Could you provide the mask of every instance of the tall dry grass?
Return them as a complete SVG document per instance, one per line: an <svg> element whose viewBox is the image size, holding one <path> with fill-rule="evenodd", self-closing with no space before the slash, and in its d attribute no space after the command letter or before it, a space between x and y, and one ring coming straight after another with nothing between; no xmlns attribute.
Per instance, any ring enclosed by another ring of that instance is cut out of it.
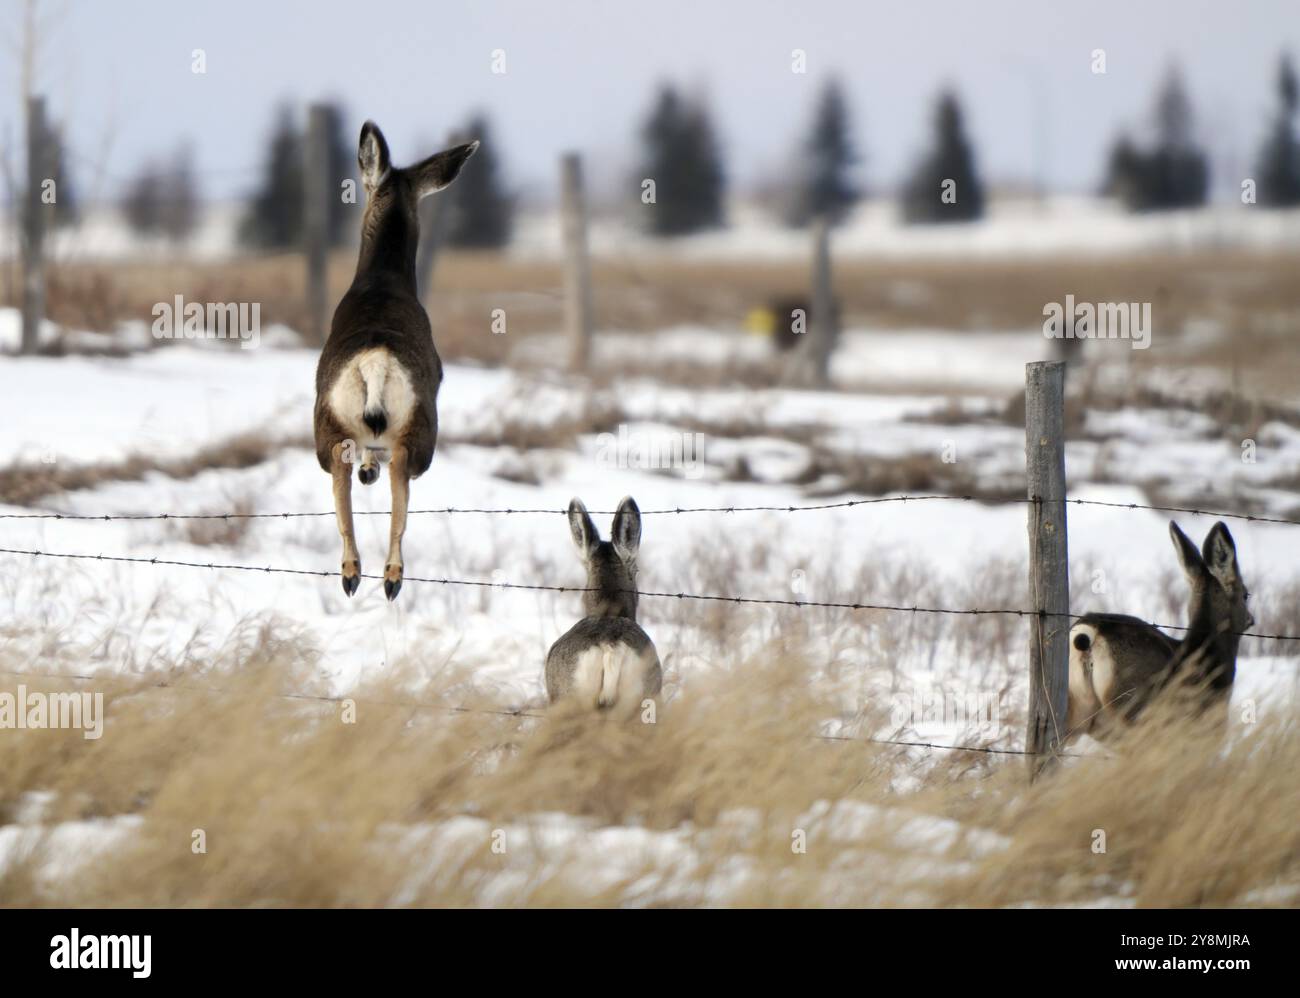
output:
<svg viewBox="0 0 1300 998"><path fill-rule="evenodd" d="M0 833L23 832L23 846L0 850L0 903L7 905L786 905L1291 905L1300 899L1300 803L1294 789L1300 762L1300 729L1288 715L1233 726L1227 739L1158 717L1104 755L1068 759L1031 787L1022 757L936 752L816 736L840 705L823 691L820 665L783 643L685 682L652 723L615 724L583 712L537 710L522 714L450 711L460 676L446 675L413 702L396 679L356 691L353 724L345 703L283 696L304 663L301 651L268 641L201 681L116 678L87 682L27 680L34 689L94 688L106 693L104 737L87 742L78 731L0 731ZM861 703L862 731L879 727L888 717L888 701L876 696ZM72 849L57 833L71 820L99 830ZM1023 714L1008 704L1003 725L1018 732ZM20 678L6 672L0 689L12 690ZM191 848L201 829L207 852Z"/></svg>

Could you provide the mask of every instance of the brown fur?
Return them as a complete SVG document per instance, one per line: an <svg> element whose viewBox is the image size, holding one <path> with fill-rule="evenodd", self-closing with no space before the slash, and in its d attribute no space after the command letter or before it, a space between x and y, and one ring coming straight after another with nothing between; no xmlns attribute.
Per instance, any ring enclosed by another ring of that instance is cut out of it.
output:
<svg viewBox="0 0 1300 998"><path fill-rule="evenodd" d="M328 397L350 362L364 351L383 350L403 369L414 394L414 404L403 426L389 427L397 434L391 449L392 515L389 552L384 575L385 594L392 600L401 588L403 565L401 542L405 528L410 479L429 469L438 438L437 399L443 368L433 342L431 324L418 296L415 277L415 257L419 239L418 204L421 197L449 185L478 144L461 145L403 170L392 166L383 134L369 121L361 131L358 159L368 196L356 274L334 313L331 329L317 366L314 426L316 455L322 468L333 476L335 506L344 549L342 572L344 592L351 597L359 585L361 571L352 520L350 492L352 464L363 464L362 442L353 440L332 409ZM367 484L378 476L373 453L365 459Z"/></svg>
<svg viewBox="0 0 1300 998"><path fill-rule="evenodd" d="M1254 623L1246 606L1248 595L1236 558L1235 545L1226 524L1219 522L1210 530L1200 551L1172 521L1169 532L1189 585L1188 630L1180 642L1138 618L1114 614L1088 614L1072 627L1070 653L1071 684L1067 729L1070 736L1086 733L1101 737L1116 724L1134 723L1156 698L1173 688L1188 697L1188 706L1197 715L1224 707L1231 693L1241 632Z"/></svg>

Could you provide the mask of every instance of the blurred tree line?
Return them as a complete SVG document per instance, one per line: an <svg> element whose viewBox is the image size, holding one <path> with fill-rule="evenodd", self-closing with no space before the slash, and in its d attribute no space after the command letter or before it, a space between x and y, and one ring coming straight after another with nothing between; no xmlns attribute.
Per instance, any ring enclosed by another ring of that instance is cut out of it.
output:
<svg viewBox="0 0 1300 998"><path fill-rule="evenodd" d="M1103 192L1119 198L1131 211L1142 212L1200 206L1207 200L1210 180L1209 158L1196 142L1192 107L1177 69L1171 69L1155 101L1153 143L1144 149L1122 132L1111 150ZM1265 205L1284 207L1300 205L1300 146L1296 133L1297 78L1289 56L1281 57L1278 75L1278 106L1272 127L1256 159L1255 170L1258 202Z"/></svg>
<svg viewBox="0 0 1300 998"><path fill-rule="evenodd" d="M288 104L277 110L259 180L249 199L238 229L240 242L249 248L263 250L292 250L302 245L306 132ZM472 165L443 196L448 218L441 236L450 246L491 249L505 245L511 236L515 199L503 186L499 153L485 118L478 114L454 134L480 139L483 143ZM140 235L161 236L179 244L191 235L197 222L200 196L191 150L183 146L169 160L146 163L130 183L120 205L129 226ZM356 141L341 105L329 104L325 106L329 173L336 196L331 198L326 228L331 246L343 245L355 236L355 227L348 224L350 206L342 198L343 182L350 179L357 184Z"/></svg>
<svg viewBox="0 0 1300 998"><path fill-rule="evenodd" d="M1297 136L1297 112L1300 96L1296 73L1290 59L1284 55L1280 62L1277 81L1278 105L1273 126L1261 149L1258 166L1260 200L1266 204L1280 206L1300 206L1300 140Z"/></svg>
<svg viewBox="0 0 1300 998"><path fill-rule="evenodd" d="M660 86L640 123L638 177L646 231L668 238L726 225L727 172L719 134L706 99L666 84ZM1162 82L1142 140L1121 131L1108 153L1102 190L1135 213L1195 207L1206 203L1211 185L1209 157L1198 141L1192 103L1176 67ZM835 225L847 219L865 193L859 174L863 156L851 126L853 115L845 88L833 77L820 90L795 151L780 213L787 226L803 227L823 214ZM982 218L987 198L957 92L945 88L934 101L930 143L901 185L899 200L903 219L914 224L965 222ZM452 141L480 138L480 152L439 204L438 241L457 247L492 249L509 243L517 199L505 186L503 161L488 118L477 113L455 130ZM277 111L257 186L252 192L238 232L248 247L272 250L296 249L302 238L304 131L293 111L286 105ZM196 223L200 198L192 154L184 147L164 161L146 163L128 188L121 207L134 230L178 242L188 238ZM1254 164L1261 205L1300 206L1300 140L1297 136L1300 89L1291 59L1283 56L1278 69L1276 110ZM328 116L329 171L336 184L355 176L355 141L342 108L332 104ZM333 198L327 227L335 246L352 238L347 203ZM75 217L76 201L60 159L60 216L66 221Z"/></svg>

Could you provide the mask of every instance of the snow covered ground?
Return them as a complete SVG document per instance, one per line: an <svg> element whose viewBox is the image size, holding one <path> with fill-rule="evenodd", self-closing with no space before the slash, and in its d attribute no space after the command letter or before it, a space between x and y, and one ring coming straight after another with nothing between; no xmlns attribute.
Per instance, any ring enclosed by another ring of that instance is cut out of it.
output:
<svg viewBox="0 0 1300 998"><path fill-rule="evenodd" d="M952 392L830 393L732 387L691 389L629 377L599 389L558 374L449 365L440 402L443 439L431 470L413 485L411 508L563 509L575 494L594 510L609 510L628 493L647 511L699 506L798 506L866 497L829 478L805 475L816 447L871 463L938 454L950 445L972 482L1016 484L1023 470L1023 429L988 418L1023 379L1023 362L1042 355L1042 337L934 333L850 335L837 365L952 387ZM315 674L295 678L300 690L344 695L384 675L398 676L412 695L445 675L469 673L474 700L510 708L540 704L545 650L579 616L577 595L420 582L419 578L567 586L585 583L563 516L547 513L416 513L404 544L408 582L392 605L372 577L350 601L336 578L0 555L0 615L15 624L7 650L31 673L157 672L238 656L240 628L268 614L318 650ZM181 457L249 432L284 444L266 463L174 479L158 473L52 496L35 507L0 507L0 513L322 513L311 517L254 519L227 534L178 521L3 519L3 548L336 572L340 555L328 483L309 447L315 353L269 346L250 352L182 344L118 357L4 359L6 394L13 417L0 443L0 464L109 465L131 456ZM1021 505L950 501L888 503L798 512L646 513L639 584L646 591L971 608L1024 605L1025 511ZM1021 621L1009 618L1014 637L995 660L967 653L975 623L864 611L866 640L842 641L847 611L735 608L737 626L717 635L717 606L647 596L641 616L665 659L670 696L806 623L812 647L826 649L825 681L837 690L844 724L891 691L997 691L1007 716L1024 701ZM1194 413L1128 409L1093 413L1066 455L1072 498L1147 502L1139 482L1210 474L1238 489L1300 473L1300 432L1280 422L1263 428L1258 464L1248 465ZM1162 513L1080 506L1069 509L1075 612L1105 608L1177 625L1184 597ZM561 816L528 830L540 853L514 853L509 869L485 888L483 903L508 899L537 857L606 852L614 865L592 876L623 880L643 862L658 872L627 899L724 903L737 884L692 880L690 830L595 829ZM1232 522L1260 629L1296 633L1299 622L1281 617L1275 594L1296 586L1300 527ZM1262 712L1294 710L1299 660L1246 641L1234 697L1256 699ZM380 572L387 541L389 496L385 478L353 491L363 572ZM617 406L617 427L531 448L517 446L522 427L542 432L594 406ZM697 465L649 469L610 442L679 441L704 432ZM416 853L437 843L442 858L463 838L482 838L484 821L466 816L463 823L393 829ZM106 848L134 827L127 819L52 826L71 849ZM19 855L41 818L0 829L0 868ZM937 721L911 725L912 735L952 743L969 734L963 726ZM1249 494L1276 515L1295 509L1295 494L1261 486ZM669 351L695 331L666 331L652 348ZM1202 537L1213 519L1178 516L1189 533ZM959 392L969 425L943 418ZM1002 746L1019 742L1018 726L990 734ZM741 425L734 436L693 426ZM929 821L925 835L947 835L942 822ZM13 327L13 313L0 313L0 330ZM843 814L849 825L880 815ZM1005 846L992 836L974 851ZM824 801L824 817L847 806ZM893 725L862 733L891 736Z"/></svg>
<svg viewBox="0 0 1300 998"><path fill-rule="evenodd" d="M620 425L607 436L584 432L574 445L521 450L510 441L521 425L544 428L592 404L593 391L559 376L450 365L440 398L443 442L432 470L413 485L412 508L563 508L577 494L593 509L610 509L628 493L646 510L695 506L803 505L862 497L819 479L814 495L800 480L809 460L807 433L816 432L818 444L871 461L951 451L975 481L1016 482L1023 466L1023 430L999 422L960 425L929 418L949 404L944 395L871 395L735 388L690 390L629 378L594 394L621 405ZM109 463L133 455L175 458L248 432L293 444L262 466L205 471L185 481L154 474L51 497L43 508L66 513L331 512L328 482L308 448L315 355L302 349L223 350L183 345L121 357L6 360L11 411L24 414L0 443L0 462ZM484 665L483 681L499 685L503 704L536 700L544 650L576 614L577 598L552 594L410 583L392 606L373 581L349 602L335 579L4 558L8 611L14 618L36 615L68 636L103 623L81 618L82 606L109 597L116 631L132 635L130 656L108 656L100 667L126 667L180 650L198 630L227 633L250 607L266 607L309 630L325 650L321 666L340 689L406 655ZM652 591L696 590L690 559L712 548L728 553L779 540L763 571L733 575L727 594L790 599L795 578L809 601L843 598L864 566L914 564L936 588L957 588L989 564L1024 564L1024 509L1016 504L896 503L794 513L646 515L641 584ZM1067 457L1073 498L1145 502L1114 470L1131 467L1131 482L1225 468L1238 484L1300 472L1300 433L1280 424L1262 433L1260 462L1249 466L1187 414L1131 410L1094 413L1088 424L1113 436L1072 442ZM6 521L6 547L333 570L339 543L331 515L306 518L253 520L232 547L192 542L177 522ZM405 543L408 576L561 585L583 583L562 516L424 513L412 516ZM1100 608L1164 617L1172 558L1161 513L1080 506L1070 510L1071 558L1077 567L1076 610ZM968 378L973 365L946 366L955 350L982 350L990 399L1018 380L1035 341L918 333L917 365L940 357L926 377ZM1266 606L1268 582L1287 582L1300 555L1300 529L1274 524L1233 524L1245 573ZM358 527L364 569L376 572L386 547L389 501L386 476L373 487L354 486L355 508ZM693 466L642 468L655 440L688 437L699 420L714 424L757 419L760 430L727 437L702 432ZM899 352L899 345L878 343L844 355L844 365ZM660 644L696 655L689 636L659 633ZM907 592L855 592L854 601L907 600ZM60 579L56 595L29 583L33 574ZM1085 583L1095 570L1105 572L1107 592L1094 594ZM738 456L744 456L748 480L729 480ZM1211 520L1183 517L1187 529L1202 534Z"/></svg>

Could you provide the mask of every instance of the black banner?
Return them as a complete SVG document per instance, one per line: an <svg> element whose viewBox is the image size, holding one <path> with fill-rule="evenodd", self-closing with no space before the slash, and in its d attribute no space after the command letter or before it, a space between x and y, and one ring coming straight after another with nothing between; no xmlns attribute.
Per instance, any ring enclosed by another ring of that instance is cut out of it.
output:
<svg viewBox="0 0 1300 998"><path fill-rule="evenodd" d="M1297 918L1295 911L1079 910L761 912L628 911L601 915L597 924L586 911L347 911L213 910L22 911L0 910L0 954L6 983L45 980L94 987L111 980L132 986L290 981L298 985L368 983L441 965L447 973L496 975L503 969L545 975L584 938L592 948L589 958L629 931L647 944L625 955L641 974L680 965L740 977L780 969L814 978L850 970L861 981L903 980L918 987L1020 981L1040 973L1047 982L1084 983L1131 978L1146 984L1214 982L1214 986L1258 986L1294 977ZM629 968L609 966L597 973L623 973Z"/></svg>

